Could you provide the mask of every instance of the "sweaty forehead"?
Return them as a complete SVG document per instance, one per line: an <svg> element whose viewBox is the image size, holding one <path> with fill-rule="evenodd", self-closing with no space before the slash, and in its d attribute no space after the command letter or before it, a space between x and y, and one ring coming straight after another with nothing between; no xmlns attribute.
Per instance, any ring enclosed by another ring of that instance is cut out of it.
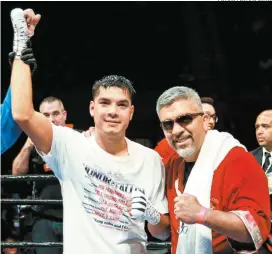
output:
<svg viewBox="0 0 272 254"><path fill-rule="evenodd" d="M102 99L102 98L115 101L124 100L129 100L130 102L130 95L128 91L128 90L117 87L107 87L109 88L100 87L99 91L95 99L96 100Z"/></svg>
<svg viewBox="0 0 272 254"><path fill-rule="evenodd" d="M185 100L182 99L178 100L169 105L162 107L159 113L160 119L162 121L169 119L173 119L179 116L184 115L190 113L197 113L201 111L194 100Z"/></svg>

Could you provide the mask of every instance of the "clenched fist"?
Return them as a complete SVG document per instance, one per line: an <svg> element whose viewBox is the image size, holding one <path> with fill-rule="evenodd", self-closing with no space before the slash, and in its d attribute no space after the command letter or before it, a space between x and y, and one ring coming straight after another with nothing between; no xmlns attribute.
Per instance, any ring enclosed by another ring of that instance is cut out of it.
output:
<svg viewBox="0 0 272 254"><path fill-rule="evenodd" d="M35 12L31 9L26 9L25 11L24 9L24 13L26 20L27 26L27 30L29 37L32 37L34 34L35 28L39 22L41 18L41 15L39 14L35 14Z"/></svg>
<svg viewBox="0 0 272 254"><path fill-rule="evenodd" d="M178 196L174 199L175 204L174 207L174 213L176 214L176 218L181 221L187 224L193 224L197 223L198 220L200 215L202 206L201 206L196 197L186 193Z"/></svg>

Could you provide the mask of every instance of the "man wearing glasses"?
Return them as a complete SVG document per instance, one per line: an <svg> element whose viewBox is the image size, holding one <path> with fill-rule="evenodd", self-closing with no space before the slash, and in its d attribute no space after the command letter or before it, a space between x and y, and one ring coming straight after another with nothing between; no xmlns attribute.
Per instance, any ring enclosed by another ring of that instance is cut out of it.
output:
<svg viewBox="0 0 272 254"><path fill-rule="evenodd" d="M218 119L214 106L214 100L210 97L201 97L201 101L203 110L203 112L209 116L208 127L209 131L210 130L214 129L215 125L218 121ZM175 151L169 144L166 139L167 138L163 138L157 145L154 150L158 152L163 160L164 165L166 165L169 160L173 157L179 160L179 156Z"/></svg>
<svg viewBox="0 0 272 254"><path fill-rule="evenodd" d="M210 97L201 97L202 109L203 107L203 112L209 116L208 129L210 130L214 129L215 125L218 121L218 116L217 118L216 112L214 106L214 100Z"/></svg>
<svg viewBox="0 0 272 254"><path fill-rule="evenodd" d="M166 166L166 189L170 218L172 249L172 253L185 254L197 253L201 254L242 252L253 253L260 249L268 235L270 228L269 214L270 214L267 180L264 173L255 159L238 140L234 139L232 135L214 130L208 131L210 117L203 112L200 98L194 90L187 87L173 87L164 92L157 101L157 111L165 137L169 143L179 156L179 160L172 158Z"/></svg>

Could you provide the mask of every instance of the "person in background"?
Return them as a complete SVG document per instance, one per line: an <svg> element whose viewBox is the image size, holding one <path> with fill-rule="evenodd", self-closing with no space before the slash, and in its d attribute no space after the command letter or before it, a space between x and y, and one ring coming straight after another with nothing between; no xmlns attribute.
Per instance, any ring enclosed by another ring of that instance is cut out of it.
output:
<svg viewBox="0 0 272 254"><path fill-rule="evenodd" d="M258 162L263 169L268 179L268 183L270 198L270 205L272 208L272 109L268 109L258 114L255 124L255 129L256 139L259 145L259 147L255 149L251 152ZM263 249L261 254L270 253L272 252L272 227L270 233L265 244L263 245ZM272 219L272 210L271 208L270 218Z"/></svg>
<svg viewBox="0 0 272 254"><path fill-rule="evenodd" d="M214 107L214 100L210 97L201 97L201 101L203 110L203 112L209 116L208 129L210 130L214 129L217 122L218 122L218 118L216 114L216 111Z"/></svg>
<svg viewBox="0 0 272 254"><path fill-rule="evenodd" d="M32 228L31 226L32 236L32 240L35 242L58 242L63 240L63 209L62 205L50 205L42 206L35 206L32 212L32 216L34 217L34 223ZM43 175L53 174L52 170L46 164L41 157L36 151L33 143L29 137L21 150L14 160L12 166L12 175L23 175L29 173ZM50 120L55 126L66 126L67 112L64 107L63 102L58 98L50 96L44 99L40 104L39 109L40 113ZM55 180L48 180L46 181L36 181L34 187L35 185L34 193L39 199L62 200L61 189L59 182ZM37 254L45 254L49 252L52 254L58 254L63 252L60 248L49 248L37 247L35 249ZM26 229L25 233L27 236L27 225L25 225ZM72 125L68 125L68 127L73 127Z"/></svg>

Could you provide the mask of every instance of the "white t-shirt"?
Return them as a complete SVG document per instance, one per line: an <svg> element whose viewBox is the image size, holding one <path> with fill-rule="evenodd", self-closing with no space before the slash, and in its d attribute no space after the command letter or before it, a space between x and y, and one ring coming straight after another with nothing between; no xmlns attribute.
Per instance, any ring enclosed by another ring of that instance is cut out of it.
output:
<svg viewBox="0 0 272 254"><path fill-rule="evenodd" d="M144 221L132 220L126 211L126 200L130 195L133 188L139 188L161 213L168 213L168 207L165 195L165 171L159 155L153 150L127 139L128 151L129 155L120 157L114 156L103 150L96 142L95 137L87 138L78 132L66 127L52 125L53 131L53 140L51 150L47 155L41 154L42 158L53 171L59 180L61 185L63 199L64 221L64 254L71 254L79 253L84 254L98 253L103 254L134 254L146 253L147 236L144 229Z"/></svg>

